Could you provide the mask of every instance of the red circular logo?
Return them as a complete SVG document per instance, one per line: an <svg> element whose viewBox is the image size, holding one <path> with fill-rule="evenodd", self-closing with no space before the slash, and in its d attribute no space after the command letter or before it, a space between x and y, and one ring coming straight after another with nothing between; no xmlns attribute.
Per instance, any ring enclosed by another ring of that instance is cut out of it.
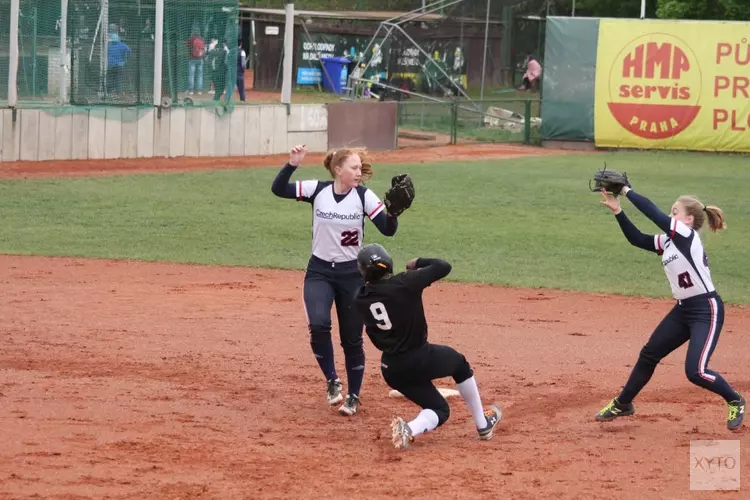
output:
<svg viewBox="0 0 750 500"><path fill-rule="evenodd" d="M701 72L695 54L685 42L674 36L662 33L651 33L637 38L628 43L615 58L609 74L609 110L621 126L633 134L646 139L663 139L676 136L690 125L696 118L701 108L698 104L701 90Z"/></svg>

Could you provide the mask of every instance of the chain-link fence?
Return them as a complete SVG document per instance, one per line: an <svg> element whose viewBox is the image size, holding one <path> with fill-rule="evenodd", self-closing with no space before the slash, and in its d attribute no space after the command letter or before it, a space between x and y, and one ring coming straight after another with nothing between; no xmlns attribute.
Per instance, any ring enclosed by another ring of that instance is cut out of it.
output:
<svg viewBox="0 0 750 500"><path fill-rule="evenodd" d="M457 101L448 103L411 99L399 102L398 115L399 138L402 143L418 145L471 143L505 143L540 144L540 101L536 99L501 99L465 101Z"/></svg>
<svg viewBox="0 0 750 500"><path fill-rule="evenodd" d="M239 50L239 38L237 0L217 0L209 2L205 0L171 1L165 8L164 21L165 38L163 64L163 79L165 83L162 89L162 95L168 97L174 103L204 104L219 101L223 95L231 95L236 84L238 68L243 64Z"/></svg>
<svg viewBox="0 0 750 500"><path fill-rule="evenodd" d="M153 68L155 40L153 30L155 19L155 0L142 0L137 3L124 0L111 0L105 3L98 0L72 0L69 8L67 29L70 46L68 61L70 72L70 103L78 105L115 104L126 105L152 104L153 100L154 73Z"/></svg>
<svg viewBox="0 0 750 500"><path fill-rule="evenodd" d="M236 87L238 68L244 64L238 41L239 0L163 0L163 34L161 47L156 37L157 0L19 0L18 35L11 36L11 0L0 0L0 103L7 104L11 54L14 50L18 53L15 86L17 98L12 104L17 107L58 107L64 104L89 107L98 105L145 106L215 106L220 99L225 107ZM154 86L159 78L154 66L158 50L161 56L161 103L154 95Z"/></svg>
<svg viewBox="0 0 750 500"><path fill-rule="evenodd" d="M510 55L512 68L511 69L512 75L511 82L514 87L518 87L522 82L523 76L526 70L525 66L528 56L533 56L542 64L544 64L544 53L545 41L546 19L542 19L528 16L514 16L512 22L512 36L510 42Z"/></svg>

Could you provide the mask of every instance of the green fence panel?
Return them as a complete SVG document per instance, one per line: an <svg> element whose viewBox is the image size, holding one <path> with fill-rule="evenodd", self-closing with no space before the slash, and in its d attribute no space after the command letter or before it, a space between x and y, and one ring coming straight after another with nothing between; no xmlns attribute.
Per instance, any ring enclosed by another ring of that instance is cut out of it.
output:
<svg viewBox="0 0 750 500"><path fill-rule="evenodd" d="M7 87L8 79L9 52L10 30L10 2L0 1L0 103L4 103L8 98L8 91Z"/></svg>
<svg viewBox="0 0 750 500"><path fill-rule="evenodd" d="M547 140L594 141L594 109L595 81L599 19L588 18L551 17L547 21L546 31L545 62L542 89L542 115L541 138Z"/></svg>

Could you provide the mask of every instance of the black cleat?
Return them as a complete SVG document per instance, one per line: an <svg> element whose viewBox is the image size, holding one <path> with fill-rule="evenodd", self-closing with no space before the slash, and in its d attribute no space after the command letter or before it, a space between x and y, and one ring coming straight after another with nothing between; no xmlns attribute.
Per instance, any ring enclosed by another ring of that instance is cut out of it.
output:
<svg viewBox="0 0 750 500"><path fill-rule="evenodd" d="M481 429L477 429L480 440L490 440L493 436L495 428L502 418L502 412L500 408L497 404L492 404L484 413L486 419L487 425Z"/></svg>
<svg viewBox="0 0 750 500"><path fill-rule="evenodd" d="M344 399L342 393L343 385L339 378L327 381L327 401L329 405L334 405L340 402Z"/></svg>
<svg viewBox="0 0 750 500"><path fill-rule="evenodd" d="M597 421L604 422L613 420L616 418L626 416L630 416L635 413L635 409L633 403L626 404L622 404L617 401L617 398L613 398L607 406L602 409L595 417Z"/></svg>
<svg viewBox="0 0 750 500"><path fill-rule="evenodd" d="M739 400L735 400L728 403L728 418L727 425L728 429L734 431L739 429L743 423L746 400L738 392Z"/></svg>
<svg viewBox="0 0 750 500"><path fill-rule="evenodd" d="M338 410L341 415L348 416L352 416L357 413L360 403L358 396L348 395L345 399L343 404Z"/></svg>

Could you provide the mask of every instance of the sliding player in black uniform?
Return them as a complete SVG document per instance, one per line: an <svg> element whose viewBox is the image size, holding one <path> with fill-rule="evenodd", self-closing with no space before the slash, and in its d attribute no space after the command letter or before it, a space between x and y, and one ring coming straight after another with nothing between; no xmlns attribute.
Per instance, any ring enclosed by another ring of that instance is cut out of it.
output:
<svg viewBox="0 0 750 500"><path fill-rule="evenodd" d="M363 318L368 336L377 349L382 350L381 371L388 385L422 408L421 412L408 423L398 416L392 422L392 437L395 448L406 448L418 435L435 429L449 419L450 407L431 380L450 376L454 378L459 392L472 414L480 439L489 440L502 416L501 408L497 404L484 411L472 368L463 355L450 347L428 343L428 331L422 300L422 291L436 281L446 276L451 270L451 264L438 259L417 258L408 263L406 272L393 275L393 260L380 244L369 244L362 248L357 256L358 268L366 283L358 289L355 299L355 304Z"/></svg>

